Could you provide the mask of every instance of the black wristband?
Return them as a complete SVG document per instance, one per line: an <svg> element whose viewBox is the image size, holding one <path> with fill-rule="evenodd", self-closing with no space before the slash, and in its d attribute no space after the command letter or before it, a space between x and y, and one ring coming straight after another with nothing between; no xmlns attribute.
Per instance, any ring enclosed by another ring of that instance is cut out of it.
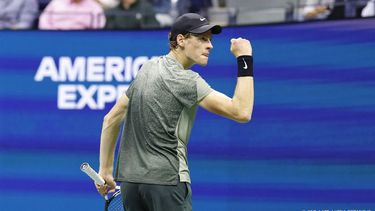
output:
<svg viewBox="0 0 375 211"><path fill-rule="evenodd" d="M248 55L244 56L241 56L237 57L238 71L238 73L237 77L253 76L253 57Z"/></svg>

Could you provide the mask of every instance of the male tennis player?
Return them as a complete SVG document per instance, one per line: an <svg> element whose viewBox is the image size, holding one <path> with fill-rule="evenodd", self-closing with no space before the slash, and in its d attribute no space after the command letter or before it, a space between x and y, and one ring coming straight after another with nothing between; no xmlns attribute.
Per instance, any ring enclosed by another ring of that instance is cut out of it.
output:
<svg viewBox="0 0 375 211"><path fill-rule="evenodd" d="M231 40L231 51L237 59L238 65L238 77L233 99L211 88L200 75L190 69L195 63L204 66L208 63L209 54L212 48L211 35L221 33L221 27L217 25L210 25L207 19L197 14L189 13L178 17L173 25L169 35L170 51L167 55L145 62L134 80L126 92L117 102L104 119L101 137L99 174L105 179L107 185L97 186L99 193L104 194L114 189L115 183L112 175L113 171L114 151L121 124L125 119L124 128L118 155L115 179L121 183L124 207L128 211L179 211L192 210L192 203L189 172L187 159L186 148L195 117L197 106L199 105L211 112L241 122L248 122L251 118L253 107L253 72L252 49L249 41L241 38Z"/></svg>

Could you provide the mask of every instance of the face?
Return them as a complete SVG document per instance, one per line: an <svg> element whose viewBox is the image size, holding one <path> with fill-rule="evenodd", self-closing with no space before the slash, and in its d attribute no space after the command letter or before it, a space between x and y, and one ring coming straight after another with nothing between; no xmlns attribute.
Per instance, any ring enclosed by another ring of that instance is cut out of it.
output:
<svg viewBox="0 0 375 211"><path fill-rule="evenodd" d="M203 66L207 65L210 51L213 47L212 42L211 44L212 36L211 31L209 31L202 34L194 35L185 38L183 45L183 51L187 60L187 61L190 65L197 64Z"/></svg>

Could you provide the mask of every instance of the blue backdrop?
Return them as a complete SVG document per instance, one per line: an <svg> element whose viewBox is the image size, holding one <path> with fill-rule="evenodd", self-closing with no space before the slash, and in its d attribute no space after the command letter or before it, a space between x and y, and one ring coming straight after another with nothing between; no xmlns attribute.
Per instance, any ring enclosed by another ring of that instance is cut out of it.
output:
<svg viewBox="0 0 375 211"><path fill-rule="evenodd" d="M225 28L222 34L213 38L214 48L206 68L196 66L192 68L200 73L214 89L232 96L236 80L236 63L229 50L231 37L244 37L252 40L255 62L255 105L252 121L247 124L239 124L199 109L188 150L192 181L194 210L317 210L321 209L334 210L375 210L375 19ZM139 66L145 59L168 53L167 30L149 31L0 31L0 198L1 210L102 210L103 204L92 183L78 168L84 160L98 168L99 141L102 119L112 105L117 95L121 93L135 76Z"/></svg>

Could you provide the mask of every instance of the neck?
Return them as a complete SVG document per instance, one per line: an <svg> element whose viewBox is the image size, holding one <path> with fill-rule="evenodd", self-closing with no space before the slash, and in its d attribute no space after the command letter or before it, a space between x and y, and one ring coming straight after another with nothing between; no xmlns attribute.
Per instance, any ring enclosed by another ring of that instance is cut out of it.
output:
<svg viewBox="0 0 375 211"><path fill-rule="evenodd" d="M184 68L185 69L189 69L193 64L193 63L189 61L189 60L182 52L177 49L174 49L170 51L169 54L170 55L178 61Z"/></svg>

